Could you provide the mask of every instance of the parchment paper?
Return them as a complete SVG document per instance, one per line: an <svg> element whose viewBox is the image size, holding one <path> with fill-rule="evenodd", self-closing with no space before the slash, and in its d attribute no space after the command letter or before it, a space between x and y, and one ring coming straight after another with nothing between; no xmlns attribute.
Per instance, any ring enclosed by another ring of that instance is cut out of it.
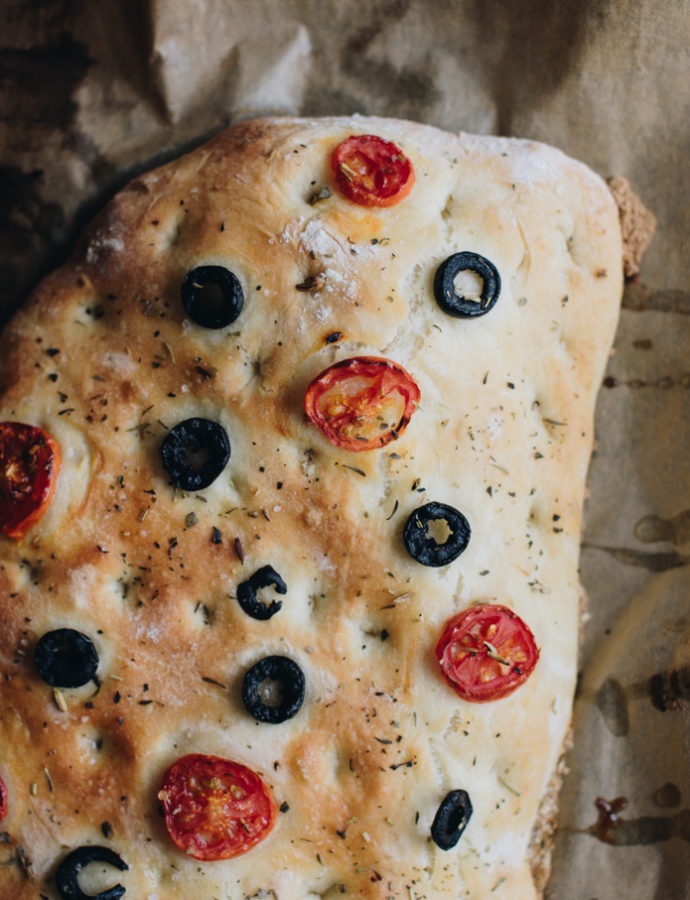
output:
<svg viewBox="0 0 690 900"><path fill-rule="evenodd" d="M135 173L179 154L234 120L265 113L323 115L359 112L416 119L450 130L523 136L555 144L604 175L624 175L657 218L659 227L638 279L626 287L620 328L597 410L597 448L591 465L582 552L582 578L589 600L583 635L574 740L564 787L548 898L557 900L689 900L690 889L690 778L688 770L690 678L690 349L689 234L690 4L687 0L594 0L566 3L543 0L426 0L251 0L47 0L31 3L0 0L0 315L6 319L43 274L63 260L80 226Z"/></svg>

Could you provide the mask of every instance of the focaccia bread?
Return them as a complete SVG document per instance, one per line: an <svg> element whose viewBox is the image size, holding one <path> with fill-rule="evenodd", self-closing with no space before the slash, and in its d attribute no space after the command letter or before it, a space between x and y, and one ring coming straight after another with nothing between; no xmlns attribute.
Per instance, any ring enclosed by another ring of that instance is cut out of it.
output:
<svg viewBox="0 0 690 900"><path fill-rule="evenodd" d="M621 241L616 206L600 177L555 149L525 141L451 134L394 119L249 120L123 189L89 228L68 264L43 281L3 335L1 369L0 621L2 830L0 896L22 899L92 896L138 900L338 897L530 900L540 896L544 809L569 725L576 672L579 535L595 398L616 325L621 291ZM11 491L18 470L28 472L21 496Z"/></svg>

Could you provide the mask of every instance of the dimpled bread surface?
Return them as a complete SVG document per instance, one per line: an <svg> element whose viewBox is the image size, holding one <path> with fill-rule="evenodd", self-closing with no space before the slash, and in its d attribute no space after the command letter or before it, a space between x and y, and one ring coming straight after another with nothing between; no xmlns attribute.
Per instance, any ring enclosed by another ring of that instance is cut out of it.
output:
<svg viewBox="0 0 690 900"><path fill-rule="evenodd" d="M19 542L0 537L0 772L10 792L0 871L0 897L55 900L55 868L70 850L90 843L110 847L129 865L127 872L93 863L80 876L83 891L93 894L121 883L132 900L337 897L532 900L540 895L533 834L568 732L576 673L579 535L595 398L616 326L621 290L621 244L616 206L600 177L555 149L527 141L450 134L404 121L357 117L319 120L259 119L236 125L180 159L138 178L117 195L89 228L68 264L43 281L3 334L0 418L39 425L55 437L63 453L56 493L42 520ZM262 775L280 808L274 830L248 853L229 860L200 862L177 849L168 835L158 799L162 776L175 760L188 753L212 754L240 762ZM422 395L405 433L379 449L357 452L333 446L304 414L304 394L314 378L333 362L356 356L386 357L405 368ZM448 618L480 601L514 609L534 634L541 655L531 676L512 695L486 704L463 701L443 679L433 651ZM350 134L375 134L394 142L412 162L417 180L408 197L392 208L364 208L344 198L329 166L332 150ZM231 443L230 461L212 485L192 494L174 488L161 462L160 443L175 424L197 415L223 424ZM461 250L479 253L495 264L503 284L497 304L485 315L468 320L445 315L433 297L434 274L444 259ZM242 676L258 659L275 654L293 658L305 675L305 700L297 715L280 724L257 723L241 701ZM472 530L466 551L446 567L423 566L408 554L401 534L408 515L432 500L461 510ZM90 635L100 656L96 682L56 694L37 674L32 653L42 633L67 626ZM200 265L221 265L238 276L245 304L235 323L217 330L202 328L185 315L179 290L186 273ZM268 564L288 586L279 612L264 622L246 615L236 600L237 585ZM474 811L455 848L440 850L429 831L440 802L454 788L467 791Z"/></svg>

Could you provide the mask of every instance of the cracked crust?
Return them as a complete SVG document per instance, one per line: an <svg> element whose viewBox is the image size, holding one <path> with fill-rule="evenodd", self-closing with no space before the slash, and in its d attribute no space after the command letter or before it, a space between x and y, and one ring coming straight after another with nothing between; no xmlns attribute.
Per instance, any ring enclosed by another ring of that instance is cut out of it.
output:
<svg viewBox="0 0 690 900"><path fill-rule="evenodd" d="M345 120L258 120L236 126L184 158L139 178L116 197L85 234L69 264L45 280L6 332L0 376L3 417L39 424L59 440L64 458L55 498L43 521L19 544L0 542L0 645L4 708L0 722L0 771L10 790L7 852L18 863L0 868L0 893L22 900L55 895L53 872L69 847L106 842L130 864L118 877L133 898L335 897L534 900L540 892L542 862L533 880L528 844L567 733L576 669L580 519L596 394L619 313L621 244L617 210L603 181L556 150L524 141L449 135L414 123L356 117ZM242 858L206 864L184 857L168 839L155 797L169 763L190 751L230 757L260 772L284 810L269 837ZM328 364L353 355L389 356L414 376L423 398L404 434L382 450L356 454L332 447L301 412L306 385ZM493 704L463 703L439 675L432 649L447 618L474 602L507 604L529 623L542 652L530 679L514 694ZM333 146L350 133L374 132L397 143L414 163L417 184L403 204L387 210L357 208L338 195L328 164ZM233 450L223 475L197 496L173 491L160 463L159 445L171 426L194 414L222 422ZM462 249L491 258L502 276L502 295L491 313L473 322L445 317L433 299L433 274L443 259ZM293 657L306 673L306 699L298 715L278 726L255 724L241 702L241 676L259 658L276 652ZM99 684L62 692L62 706L32 668L32 650L43 631L68 625L92 635L99 652ZM469 518L473 537L460 559L441 569L422 567L406 554L400 532L409 513L430 499L451 504ZM185 273L200 264L221 264L236 272L246 303L237 323L213 333L186 320L178 296ZM266 622L248 618L235 599L238 584L269 563L288 585L281 611ZM456 849L443 853L430 839L430 825L443 796L456 787L468 791L475 811ZM97 889L113 885L112 870L94 874Z"/></svg>

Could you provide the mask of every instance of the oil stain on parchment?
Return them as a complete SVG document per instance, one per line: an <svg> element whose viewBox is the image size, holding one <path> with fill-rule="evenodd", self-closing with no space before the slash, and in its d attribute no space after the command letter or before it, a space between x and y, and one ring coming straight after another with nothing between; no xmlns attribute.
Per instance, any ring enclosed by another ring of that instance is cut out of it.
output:
<svg viewBox="0 0 690 900"><path fill-rule="evenodd" d="M671 551L665 552L656 552L640 551L628 548L599 545L583 542L582 549L588 549L599 550L608 554L622 564L632 566L645 568L648 572L658 573L685 566L690 564L690 556Z"/></svg>
<svg viewBox="0 0 690 900"><path fill-rule="evenodd" d="M663 390L668 390L672 388L678 387L686 389L690 388L690 372L684 372L679 375L673 376L668 374L662 375L649 382L639 378L634 378L623 380L614 376L608 375L602 380L602 387L609 389L625 386L635 391L644 388L655 388Z"/></svg>
<svg viewBox="0 0 690 900"><path fill-rule="evenodd" d="M637 522L634 528L634 536L642 543L665 542L681 545L690 542L690 509L682 511L674 516L666 519L654 514L645 516Z"/></svg>
<svg viewBox="0 0 690 900"><path fill-rule="evenodd" d="M682 289L668 289L653 288L636 281L626 284L622 302L623 309L636 312L644 312L649 311L690 315L690 292Z"/></svg>
<svg viewBox="0 0 690 900"><path fill-rule="evenodd" d="M690 809L684 809L670 816L646 816L628 819L622 818L620 814L628 806L628 798L621 796L609 801L599 796L595 801L598 815L597 821L583 831L605 843L617 846L630 846L647 845L675 838L690 842Z"/></svg>
<svg viewBox="0 0 690 900"><path fill-rule="evenodd" d="M623 685L618 679L611 677L604 680L597 690L586 688L578 690L577 699L592 703L597 707L608 730L616 737L623 737L628 734L630 726L629 703L636 699L648 699L654 708L663 713L681 711L690 700L690 665L661 672L657 672L646 678L629 685Z"/></svg>
<svg viewBox="0 0 690 900"><path fill-rule="evenodd" d="M679 711L683 708L683 704L690 701L690 666L685 666L663 673L656 673L650 677L646 687L654 707L662 712L673 711Z"/></svg>
<svg viewBox="0 0 690 900"><path fill-rule="evenodd" d="M690 565L690 555L672 551L657 551L639 550L634 548L616 547L583 542L581 548L602 551L624 565L641 567L652 573L658 573ZM664 542L677 545L684 545L690 541L690 510L683 510L672 517L663 518L655 514L649 514L641 518L635 525L633 531L634 537L642 543Z"/></svg>
<svg viewBox="0 0 690 900"><path fill-rule="evenodd" d="M609 730L616 736L625 736L629 730L629 718L626 691L620 682L613 678L608 678L602 684L594 696L594 700Z"/></svg>

